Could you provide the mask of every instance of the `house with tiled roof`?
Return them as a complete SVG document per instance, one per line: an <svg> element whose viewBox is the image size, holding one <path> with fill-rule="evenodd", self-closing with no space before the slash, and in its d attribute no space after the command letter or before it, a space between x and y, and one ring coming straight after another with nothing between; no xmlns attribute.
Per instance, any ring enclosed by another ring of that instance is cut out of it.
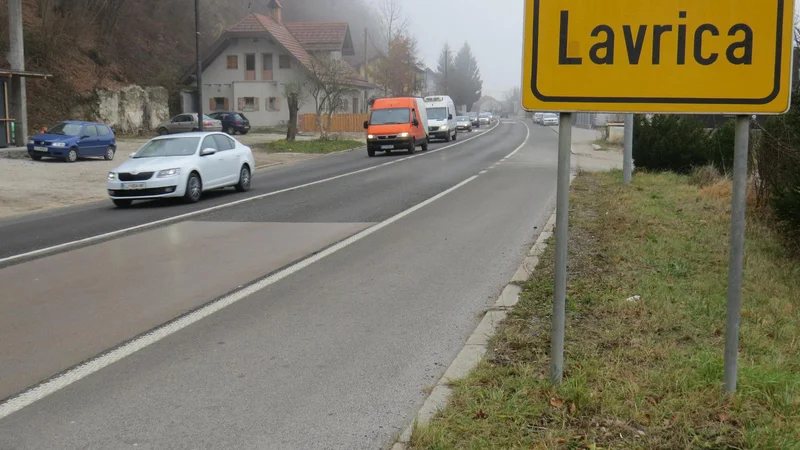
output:
<svg viewBox="0 0 800 450"><path fill-rule="evenodd" d="M273 126L287 123L289 115L287 101L284 95L285 84L300 80L307 80L309 74L313 72L313 61L315 57L330 56L338 59L355 53L348 23L283 23L280 0L270 0L268 4L269 15L251 14L227 29L205 53L202 65L202 103L204 113L227 110L234 110L245 113L253 127ZM350 73L344 82L353 89L346 96L340 109L341 113L360 113L366 111L367 92L374 87L362 78L353 68L343 61L344 65ZM314 101L307 97L301 104L300 114L315 113ZM196 83L193 70L184 77L185 84ZM188 102L184 101L185 112L196 108Z"/></svg>

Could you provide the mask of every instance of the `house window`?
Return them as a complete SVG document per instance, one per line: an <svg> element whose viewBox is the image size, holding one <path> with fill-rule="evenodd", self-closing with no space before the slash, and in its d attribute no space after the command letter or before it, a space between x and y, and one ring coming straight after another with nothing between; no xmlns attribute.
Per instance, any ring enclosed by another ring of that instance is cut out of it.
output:
<svg viewBox="0 0 800 450"><path fill-rule="evenodd" d="M270 53L266 53L262 55L263 63L262 80L270 81L273 80L273 55Z"/></svg>
<svg viewBox="0 0 800 450"><path fill-rule="evenodd" d="M259 105L256 97L242 97L238 99L238 109L241 111L250 111L250 112L259 110Z"/></svg>
<svg viewBox="0 0 800 450"><path fill-rule="evenodd" d="M352 112L353 114L357 114L360 112L359 107L359 98L357 97L353 97L352 102L352 107L353 105Z"/></svg>
<svg viewBox="0 0 800 450"><path fill-rule="evenodd" d="M213 111L222 111L226 109L226 101L227 99L223 97L214 97L213 100Z"/></svg>
<svg viewBox="0 0 800 450"><path fill-rule="evenodd" d="M238 56L236 55L228 55L227 58L227 69L238 69Z"/></svg>
<svg viewBox="0 0 800 450"><path fill-rule="evenodd" d="M255 74L256 69L255 68L256 63L255 60L255 54L246 54L245 57L245 80L252 81L256 79Z"/></svg>
<svg viewBox="0 0 800 450"><path fill-rule="evenodd" d="M280 55L279 58L279 68L282 69L290 69L291 67L291 57L288 55Z"/></svg>
<svg viewBox="0 0 800 450"><path fill-rule="evenodd" d="M267 100L267 110L272 111L280 111L280 103L277 97L269 97Z"/></svg>

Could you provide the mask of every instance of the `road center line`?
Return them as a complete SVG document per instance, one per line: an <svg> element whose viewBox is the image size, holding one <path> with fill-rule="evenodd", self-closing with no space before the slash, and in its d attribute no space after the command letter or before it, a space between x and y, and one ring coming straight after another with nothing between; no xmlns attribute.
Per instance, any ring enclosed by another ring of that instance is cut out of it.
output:
<svg viewBox="0 0 800 450"><path fill-rule="evenodd" d="M473 139L484 136L499 127L496 125L485 132L443 147L373 166L315 181L283 189L238 200L207 208L170 217L118 230L72 241L6 257L0 259L0 265L23 259L47 254L66 249L99 241L158 226L186 219L211 212L276 195L328 182L373 170L403 161L436 153L467 142Z"/></svg>

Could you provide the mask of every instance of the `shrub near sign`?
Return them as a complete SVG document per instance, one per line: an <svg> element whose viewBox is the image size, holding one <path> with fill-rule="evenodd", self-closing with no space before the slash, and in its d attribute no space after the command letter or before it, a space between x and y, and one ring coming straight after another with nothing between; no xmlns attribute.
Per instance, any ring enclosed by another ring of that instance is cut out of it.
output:
<svg viewBox="0 0 800 450"><path fill-rule="evenodd" d="M526 109L540 111L585 111L759 114L782 113L788 109L790 92L793 27L793 0L698 0L690 1L668 0L526 0L525 49L523 71L523 105Z"/></svg>

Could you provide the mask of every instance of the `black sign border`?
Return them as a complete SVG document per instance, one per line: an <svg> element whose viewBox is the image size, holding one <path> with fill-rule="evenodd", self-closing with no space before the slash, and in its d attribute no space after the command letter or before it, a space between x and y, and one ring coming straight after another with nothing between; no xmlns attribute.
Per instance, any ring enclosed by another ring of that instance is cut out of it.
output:
<svg viewBox="0 0 800 450"><path fill-rule="evenodd" d="M539 9L541 0L534 0L533 44L532 59L532 77L531 86L532 92L537 99L546 103L629 103L652 104L705 104L748 105L763 105L771 102L781 93L781 87L783 40L783 21L785 10L785 0L778 0L776 44L776 56L773 92L766 97L758 99L748 98L687 98L665 97L593 97L553 96L545 95L538 90L537 83L539 20Z"/></svg>

